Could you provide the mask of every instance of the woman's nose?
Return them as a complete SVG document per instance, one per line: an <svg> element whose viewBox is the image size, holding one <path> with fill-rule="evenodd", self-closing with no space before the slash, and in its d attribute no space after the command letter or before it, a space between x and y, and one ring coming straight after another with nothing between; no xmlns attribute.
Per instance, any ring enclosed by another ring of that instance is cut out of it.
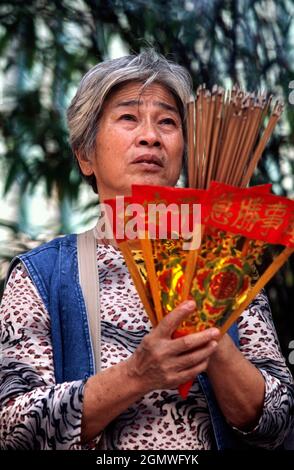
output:
<svg viewBox="0 0 294 470"><path fill-rule="evenodd" d="M137 136L136 141L136 145L142 146L142 145L146 146L155 147L161 147L161 138L160 134L153 125L149 124L150 125L146 125L142 126Z"/></svg>

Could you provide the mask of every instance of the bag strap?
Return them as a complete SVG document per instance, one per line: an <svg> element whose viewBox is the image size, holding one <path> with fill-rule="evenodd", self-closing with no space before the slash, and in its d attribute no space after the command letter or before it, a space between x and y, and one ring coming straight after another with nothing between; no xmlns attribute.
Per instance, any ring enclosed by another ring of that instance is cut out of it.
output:
<svg viewBox="0 0 294 470"><path fill-rule="evenodd" d="M93 228L90 230L77 235L77 241L78 263L79 275L79 279L83 294L87 312L88 318L91 341L94 359L95 373L101 370L101 336L100 313L99 290L99 280L97 258L97 250L96 239Z"/></svg>

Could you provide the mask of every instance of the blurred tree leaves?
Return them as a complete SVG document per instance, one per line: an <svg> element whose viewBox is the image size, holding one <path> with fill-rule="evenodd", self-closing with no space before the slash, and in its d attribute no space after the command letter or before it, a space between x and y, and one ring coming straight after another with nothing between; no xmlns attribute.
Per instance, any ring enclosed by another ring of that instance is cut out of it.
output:
<svg viewBox="0 0 294 470"><path fill-rule="evenodd" d="M227 86L236 82L250 91L259 87L284 98L286 108L283 119L269 145L254 178L254 183L272 181L276 193L293 195L294 143L294 106L288 103L289 84L294 78L294 4L292 0L67 0L2 0L0 7L0 64L4 81L0 105L1 146L0 153L6 195L17 182L22 194L32 191L41 181L45 183L47 196L57 193L60 201L77 199L81 185L81 180L73 163L70 149L67 142L67 131L65 121L65 110L82 75L94 64L109 57L111 41L118 36L128 51L138 52L147 45L155 46L158 51L183 65L191 72L195 87L204 81L210 88L215 82ZM284 311L289 311L293 280L293 268L288 265L283 272L284 283L279 276L270 285L269 292L274 303L275 313L284 321ZM283 327L286 337L294 329L293 321L290 329Z"/></svg>

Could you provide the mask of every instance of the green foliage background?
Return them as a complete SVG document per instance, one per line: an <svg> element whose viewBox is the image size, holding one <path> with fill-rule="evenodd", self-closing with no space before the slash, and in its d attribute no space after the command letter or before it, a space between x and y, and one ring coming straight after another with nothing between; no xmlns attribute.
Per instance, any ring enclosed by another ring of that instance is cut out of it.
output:
<svg viewBox="0 0 294 470"><path fill-rule="evenodd" d="M113 0L26 0L13 0L0 3L0 64L4 80L0 110L1 139L0 156L1 178L4 182L4 198L17 186L21 194L20 205L25 194L33 192L40 182L44 182L48 199L56 192L60 203L60 219L52 234L67 232L70 228L64 207L77 199L82 184L68 145L65 121L65 110L82 75L94 64L109 57L113 41L119 39L127 51L137 52L147 45L155 46L157 50L186 67L192 75L195 87L204 81L209 88L215 83L227 86L237 83L249 90L260 88L284 97L285 113L251 183L272 182L275 193L293 196L294 152L294 106L289 104L290 83L294 78L294 0ZM278 274L268 287L276 325L285 356L289 355L288 344L294 338L293 275L293 258ZM1 247L1 263L30 246L29 240L23 236L24 226L20 220L13 224L4 220L0 211L1 224L10 228L12 243Z"/></svg>

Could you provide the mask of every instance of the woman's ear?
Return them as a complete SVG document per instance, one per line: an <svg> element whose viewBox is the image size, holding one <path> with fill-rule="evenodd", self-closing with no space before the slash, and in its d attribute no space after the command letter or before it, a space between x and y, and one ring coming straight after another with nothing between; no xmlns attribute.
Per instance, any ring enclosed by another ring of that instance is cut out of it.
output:
<svg viewBox="0 0 294 470"><path fill-rule="evenodd" d="M75 152L75 154L77 159L82 173L86 176L91 176L94 172L93 173L92 163L88 156L81 150L79 150Z"/></svg>

